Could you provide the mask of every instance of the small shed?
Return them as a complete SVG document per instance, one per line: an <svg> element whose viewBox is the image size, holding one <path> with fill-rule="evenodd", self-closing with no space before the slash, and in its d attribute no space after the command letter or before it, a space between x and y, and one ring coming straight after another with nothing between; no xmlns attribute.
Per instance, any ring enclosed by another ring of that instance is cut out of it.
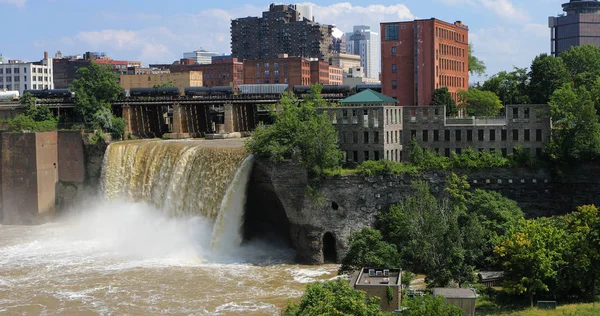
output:
<svg viewBox="0 0 600 316"><path fill-rule="evenodd" d="M450 304L458 307L462 309L463 315L468 316L475 316L476 293L474 289L466 288L434 288L433 293L434 297L442 296L446 302Z"/></svg>
<svg viewBox="0 0 600 316"><path fill-rule="evenodd" d="M483 271L479 272L477 276L478 276L479 283L483 284L487 287L491 287L500 286L504 278L504 272L502 271Z"/></svg>

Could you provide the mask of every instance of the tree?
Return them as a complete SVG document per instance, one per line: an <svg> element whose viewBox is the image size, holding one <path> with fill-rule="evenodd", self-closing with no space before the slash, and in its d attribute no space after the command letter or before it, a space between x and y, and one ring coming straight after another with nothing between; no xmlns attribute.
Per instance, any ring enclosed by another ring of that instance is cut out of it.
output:
<svg viewBox="0 0 600 316"><path fill-rule="evenodd" d="M566 66L562 58L550 56L546 54L537 55L532 62L531 68L528 74L529 78L528 94L530 99L533 104L547 104L553 92L561 87L565 84L571 82L571 78Z"/></svg>
<svg viewBox="0 0 600 316"><path fill-rule="evenodd" d="M307 285L306 290L299 304L289 303L283 315L290 316L313 315L336 315L375 316L380 315L380 307L378 298L373 298L367 299L365 292L356 290L351 287L347 281L339 279L335 281L331 281L312 283Z"/></svg>
<svg viewBox="0 0 600 316"><path fill-rule="evenodd" d="M469 57L468 63L469 73L472 75L477 75L481 76L485 74L486 68L485 63L481 60L474 56L474 52L473 45L472 43L469 43L468 52L468 59Z"/></svg>
<svg viewBox="0 0 600 316"><path fill-rule="evenodd" d="M470 88L472 89L459 91L459 99L463 102L467 112L471 116L484 117L497 116L504 107L496 94L493 92Z"/></svg>
<svg viewBox="0 0 600 316"><path fill-rule="evenodd" d="M582 46L573 46L568 50L561 53L560 56L564 62L571 76L573 81L577 87L584 86L589 90L596 78L600 76L600 49L592 45L584 45Z"/></svg>
<svg viewBox="0 0 600 316"><path fill-rule="evenodd" d="M446 303L442 297L435 297L429 294L405 299L403 305L408 308L402 312L402 315L411 316L460 316L464 314L459 307Z"/></svg>
<svg viewBox="0 0 600 316"><path fill-rule="evenodd" d="M600 130L598 127L598 118L591 95L584 87L574 88L570 84L566 84L560 89L555 91L550 100L550 107L553 124L554 129L550 141L545 150L551 159L565 163L576 161L588 160L596 157L600 152Z"/></svg>
<svg viewBox="0 0 600 316"><path fill-rule="evenodd" d="M431 105L440 106L444 106L446 109L446 116L458 116L458 109L454 100L450 94L447 87L443 87L434 90L432 94L432 100Z"/></svg>
<svg viewBox="0 0 600 316"><path fill-rule="evenodd" d="M395 247L383 241L381 233L377 230L369 228L365 228L360 231L353 234L350 239L348 252L342 261L340 272L356 271L364 267L383 267L394 268L400 266L399 257L398 253Z"/></svg>
<svg viewBox="0 0 600 316"><path fill-rule="evenodd" d="M338 136L331 119L326 113L317 114L316 105L322 105L319 86L314 86L309 96L305 97L305 102L299 103L293 94L284 94L278 105L283 109L277 113L275 124L268 126L259 125L245 145L252 152L259 157L267 158L274 162L278 162L284 159L292 159L296 160L306 167L312 176L318 177L327 169L334 169L339 167L342 155L338 145Z"/></svg>
<svg viewBox="0 0 600 316"><path fill-rule="evenodd" d="M86 127L91 129L100 128L104 130L112 130L111 101L115 100L121 91L121 88L118 83L118 78L109 67L99 65L92 61L88 67L78 69L77 72L79 79L74 80L71 87L76 96L75 103L75 109L81 122L83 122Z"/></svg>
<svg viewBox="0 0 600 316"><path fill-rule="evenodd" d="M9 130L16 132L22 132L26 131L35 132L40 132L53 131L57 129L57 121L50 109L46 106L36 106L36 98L30 93L25 93L20 100L21 104L25 105L25 113L7 121Z"/></svg>
<svg viewBox="0 0 600 316"><path fill-rule="evenodd" d="M481 90L494 92L500 99L503 104L529 104L530 102L527 89L528 85L528 78L527 69L514 67L513 71L509 72L503 71L496 74L484 82L480 88Z"/></svg>
<svg viewBox="0 0 600 316"><path fill-rule="evenodd" d="M495 249L503 263L505 276L504 287L507 292L518 295L525 294L529 296L532 307L534 295L549 291L549 285L556 279L558 267L562 264L561 244L565 237L563 231L557 228L547 219L538 219L536 220L521 220L517 228L503 241Z"/></svg>
<svg viewBox="0 0 600 316"><path fill-rule="evenodd" d="M173 87L177 87L172 81L168 81L168 82L157 84L154 85L153 88L162 88Z"/></svg>

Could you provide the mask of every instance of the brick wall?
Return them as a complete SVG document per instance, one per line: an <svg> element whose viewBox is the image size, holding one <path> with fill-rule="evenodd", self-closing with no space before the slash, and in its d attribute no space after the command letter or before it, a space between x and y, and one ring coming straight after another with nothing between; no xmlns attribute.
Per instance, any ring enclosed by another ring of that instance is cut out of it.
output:
<svg viewBox="0 0 600 316"><path fill-rule="evenodd" d="M76 131L58 131L58 177L60 181L73 182L83 182L85 178L85 163L82 137L80 132Z"/></svg>

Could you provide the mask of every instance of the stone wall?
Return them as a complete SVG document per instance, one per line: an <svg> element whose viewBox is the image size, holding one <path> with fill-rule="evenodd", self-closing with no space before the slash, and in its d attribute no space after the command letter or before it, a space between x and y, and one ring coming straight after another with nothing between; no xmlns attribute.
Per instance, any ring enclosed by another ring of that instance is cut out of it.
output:
<svg viewBox="0 0 600 316"><path fill-rule="evenodd" d="M287 220L282 227L289 227L289 234L282 237L290 238L297 251L296 260L301 263L320 264L324 262L323 251L323 237L329 231L336 239L336 255L339 263L348 250L348 241L352 233L374 225L377 213L400 201L412 193L411 184L414 180L426 181L430 186L433 193L442 192L446 185L446 178L450 172L431 172L412 177L391 175L385 176L366 177L355 175L330 178L321 181L316 188L319 194L308 194L308 181L306 171L302 167L286 162L276 165L265 161L257 160L249 186L255 186L260 178L261 200L271 201L267 204L253 203L252 208L269 209L269 214L285 214ZM570 212L580 205L594 203L600 206L600 181L596 175L600 173L600 163L591 163L586 165L559 172L515 168L482 170L476 172L456 171L467 176L472 189L483 189L496 191L516 201L528 217L556 215ZM277 226L277 222L270 225Z"/></svg>

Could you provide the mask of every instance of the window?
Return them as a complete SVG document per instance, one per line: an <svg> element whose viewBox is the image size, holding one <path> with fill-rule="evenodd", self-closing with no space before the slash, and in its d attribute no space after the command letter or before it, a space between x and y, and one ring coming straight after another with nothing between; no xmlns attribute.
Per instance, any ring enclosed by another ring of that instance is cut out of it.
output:
<svg viewBox="0 0 600 316"><path fill-rule="evenodd" d="M462 153L462 148L456 148L455 153L459 155Z"/></svg>
<svg viewBox="0 0 600 316"><path fill-rule="evenodd" d="M389 131L386 131L386 143L388 143L389 145L390 140L389 135Z"/></svg>
<svg viewBox="0 0 600 316"><path fill-rule="evenodd" d="M269 63L264 63L264 67L267 68L269 67Z"/></svg>
<svg viewBox="0 0 600 316"><path fill-rule="evenodd" d="M397 80L392 80L392 89L397 89Z"/></svg>
<svg viewBox="0 0 600 316"><path fill-rule="evenodd" d="M444 132L445 136L444 134L445 138L445 141L450 141L450 130L445 130Z"/></svg>
<svg viewBox="0 0 600 316"><path fill-rule="evenodd" d="M374 160L377 161L379 160L379 151L374 151Z"/></svg>
<svg viewBox="0 0 600 316"><path fill-rule="evenodd" d="M446 157L450 157L450 148L445 148L444 150L444 154Z"/></svg>
<svg viewBox="0 0 600 316"><path fill-rule="evenodd" d="M364 110L363 111L363 126L367 128L369 125L369 117L368 110L366 109Z"/></svg>
<svg viewBox="0 0 600 316"><path fill-rule="evenodd" d="M542 155L542 148L536 148L536 155L537 157L541 157Z"/></svg>
<svg viewBox="0 0 600 316"><path fill-rule="evenodd" d="M2 68L0 68L0 74L3 74L4 73L4 69Z"/></svg>
<svg viewBox="0 0 600 316"><path fill-rule="evenodd" d="M433 141L435 142L439 141L439 130L434 130L433 133Z"/></svg>
<svg viewBox="0 0 600 316"><path fill-rule="evenodd" d="M273 76L279 76L279 70L274 70L273 74L275 75Z"/></svg>
<svg viewBox="0 0 600 316"><path fill-rule="evenodd" d="M541 129L537 129L536 132L536 141L538 142L542 141L542 131Z"/></svg>
<svg viewBox="0 0 600 316"><path fill-rule="evenodd" d="M256 72L256 76L260 76L260 72L258 69Z"/></svg>
<svg viewBox="0 0 600 316"><path fill-rule="evenodd" d="M358 160L358 153L357 151L353 151L353 161L357 162Z"/></svg>
<svg viewBox="0 0 600 316"><path fill-rule="evenodd" d="M15 68L14 70L14 74L19 74L20 73L20 69L19 68Z"/></svg>
<svg viewBox="0 0 600 316"><path fill-rule="evenodd" d="M364 144L368 144L369 142L369 132L363 132L363 142Z"/></svg>
<svg viewBox="0 0 600 316"><path fill-rule="evenodd" d="M396 73L397 71L397 65L396 64L392 64L392 73Z"/></svg>
<svg viewBox="0 0 600 316"><path fill-rule="evenodd" d="M501 130L501 139L502 141L506 141L507 139L507 130Z"/></svg>
<svg viewBox="0 0 600 316"><path fill-rule="evenodd" d="M484 130L480 130L482 129L478 130L478 141L484 141Z"/></svg>
<svg viewBox="0 0 600 316"><path fill-rule="evenodd" d="M399 36L398 24L386 24L385 27L385 40L398 40Z"/></svg>
<svg viewBox="0 0 600 316"><path fill-rule="evenodd" d="M260 63L257 63L256 66L256 68L260 68Z"/></svg>
<svg viewBox="0 0 600 316"><path fill-rule="evenodd" d="M12 82L12 78L13 77L10 76L6 77L6 82Z"/></svg>
<svg viewBox="0 0 600 316"><path fill-rule="evenodd" d="M7 68L6 70L6 74L12 74L12 69L11 68Z"/></svg>
<svg viewBox="0 0 600 316"><path fill-rule="evenodd" d="M273 68L278 68L279 66L278 62L274 62L273 66L275 67Z"/></svg>
<svg viewBox="0 0 600 316"><path fill-rule="evenodd" d="M524 141L530 141L530 131L531 130L528 129L524 130Z"/></svg>
<svg viewBox="0 0 600 316"><path fill-rule="evenodd" d="M496 139L496 134L494 129L492 129L488 132L490 133L489 140L491 141L495 141Z"/></svg>
<svg viewBox="0 0 600 316"><path fill-rule="evenodd" d="M44 73L47 74L48 73L48 69L46 68L44 68Z"/></svg>
<svg viewBox="0 0 600 316"><path fill-rule="evenodd" d="M423 130L422 133L422 138L423 142L428 142L428 130Z"/></svg>
<svg viewBox="0 0 600 316"><path fill-rule="evenodd" d="M27 81L27 76L24 76L24 81Z"/></svg>
<svg viewBox="0 0 600 316"><path fill-rule="evenodd" d="M524 108L524 117L525 119L529 119L530 117L530 110L527 106L527 108Z"/></svg>
<svg viewBox="0 0 600 316"><path fill-rule="evenodd" d="M269 70L265 70L264 73L265 76L269 76L270 75L270 71Z"/></svg>
<svg viewBox="0 0 600 316"><path fill-rule="evenodd" d="M502 148L501 151L503 157L506 157L507 155L507 150L506 148Z"/></svg>
<svg viewBox="0 0 600 316"><path fill-rule="evenodd" d="M473 132L470 128L468 131L467 129L467 141L471 142L473 139Z"/></svg>
<svg viewBox="0 0 600 316"><path fill-rule="evenodd" d="M364 161L368 161L369 159L369 151L364 151Z"/></svg>
<svg viewBox="0 0 600 316"><path fill-rule="evenodd" d="M353 143L356 144L358 143L358 132L354 131L352 133Z"/></svg>
<svg viewBox="0 0 600 316"><path fill-rule="evenodd" d="M512 131L513 141L518 141L519 139L519 131L517 129L513 129Z"/></svg>
<svg viewBox="0 0 600 316"><path fill-rule="evenodd" d="M410 131L411 133L411 140L415 139L416 141L416 130L412 130Z"/></svg>
<svg viewBox="0 0 600 316"><path fill-rule="evenodd" d="M26 67L22 69L25 71L22 73L27 73L27 68Z"/></svg>
<svg viewBox="0 0 600 316"><path fill-rule="evenodd" d="M379 144L379 132L374 132L374 144Z"/></svg>
<svg viewBox="0 0 600 316"><path fill-rule="evenodd" d="M397 46L396 48L395 46L391 48L391 56L396 56L397 52Z"/></svg>
<svg viewBox="0 0 600 316"><path fill-rule="evenodd" d="M19 76L15 76L14 78L14 82L20 82L20 77Z"/></svg>
<svg viewBox="0 0 600 316"><path fill-rule="evenodd" d="M347 132L342 132L342 143L347 143Z"/></svg>
<svg viewBox="0 0 600 316"><path fill-rule="evenodd" d="M461 134L461 130L455 130L455 140L457 141L461 141L462 136Z"/></svg>
<svg viewBox="0 0 600 316"><path fill-rule="evenodd" d="M513 118L516 119L520 118L519 117L518 108L514 107L512 110L513 114Z"/></svg>
<svg viewBox="0 0 600 316"><path fill-rule="evenodd" d="M0 83L4 82L3 81L3 77L0 77Z"/></svg>

